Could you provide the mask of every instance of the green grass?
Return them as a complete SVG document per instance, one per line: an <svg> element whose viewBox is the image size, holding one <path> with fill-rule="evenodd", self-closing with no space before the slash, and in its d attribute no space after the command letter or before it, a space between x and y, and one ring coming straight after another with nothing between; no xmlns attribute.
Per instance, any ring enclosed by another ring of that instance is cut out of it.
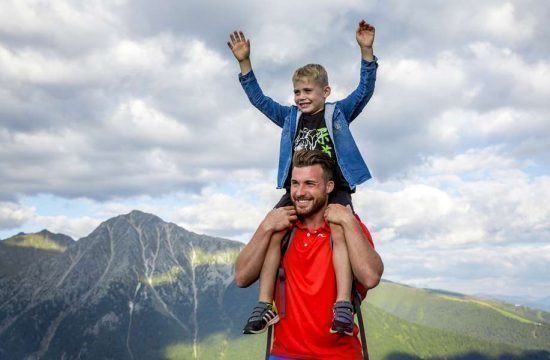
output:
<svg viewBox="0 0 550 360"><path fill-rule="evenodd" d="M224 334L217 334L209 337L201 341L196 350L198 359L227 360L239 359L240 360L255 360L262 359L265 353L266 334L259 335L241 336L235 338L231 338ZM171 345L165 349L165 359L170 360L180 360L195 359L192 344L188 343L181 343Z"/></svg>
<svg viewBox="0 0 550 360"><path fill-rule="evenodd" d="M424 359L433 359L448 358L462 354L477 352L493 357L497 357L503 354L513 354L518 355L522 353L522 349L509 345L484 340L450 331L431 328L427 326L409 323L368 303L363 306L367 331L367 342L369 346L369 353L372 359L383 359L400 354L406 354Z"/></svg>
<svg viewBox="0 0 550 360"><path fill-rule="evenodd" d="M6 245L18 247L39 249L40 250L58 252L64 252L67 248L55 242L44 236L36 234L26 234L24 235L18 235L5 240L4 242Z"/></svg>
<svg viewBox="0 0 550 360"><path fill-rule="evenodd" d="M518 321L524 323L534 325L537 323L531 320L524 317L519 314L513 313L503 308L494 305L487 301L480 300L471 298L460 298L442 295L439 295L441 298L452 301L465 302L487 307L493 310L498 312L504 316Z"/></svg>
<svg viewBox="0 0 550 360"><path fill-rule="evenodd" d="M542 332L543 326L534 327L532 318L541 315L529 310L523 309L517 314L513 312L514 307L461 296L455 296L393 284L383 283L380 288L370 292L362 306L367 335L370 360L420 359L550 359L550 352L529 352L541 348L540 344L550 344L550 334ZM195 349L188 343L173 344L164 350L166 359L173 360L194 359L194 350L198 359L262 359L265 351L265 334L233 337L223 334L216 334L201 341ZM434 326L428 324L434 322L434 317L442 317L442 323L453 319L454 324L443 326L439 323ZM505 329L489 323L498 318L512 327ZM533 335L533 329L538 329L538 343L534 344L526 340ZM488 329L493 332L492 336L480 336L476 329ZM465 330L458 324L462 322L471 322L476 319L475 325ZM414 321L408 320L387 310L386 307L401 315L405 314ZM526 326L529 330L527 335L522 333ZM473 314L467 314L472 308L476 309Z"/></svg>
<svg viewBox="0 0 550 360"><path fill-rule="evenodd" d="M548 315L525 308L458 295L446 294L434 291L412 288L392 283L382 283L367 295L367 302L372 305L409 323L425 326L443 331L448 331L483 339L487 341L505 343L518 348L527 349L540 349L550 351L550 324L545 321L541 323L541 319L548 319Z"/></svg>

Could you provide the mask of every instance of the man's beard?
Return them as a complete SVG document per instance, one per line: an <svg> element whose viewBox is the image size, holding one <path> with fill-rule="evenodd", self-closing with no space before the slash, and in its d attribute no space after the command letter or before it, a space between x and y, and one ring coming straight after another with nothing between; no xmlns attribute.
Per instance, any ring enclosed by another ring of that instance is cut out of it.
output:
<svg viewBox="0 0 550 360"><path fill-rule="evenodd" d="M327 197L311 198L303 196L298 198L293 198L292 201L295 207L298 216L303 217L310 215L315 213L324 207L327 201ZM304 200L313 200L306 209L302 208L298 206L298 201L303 199Z"/></svg>

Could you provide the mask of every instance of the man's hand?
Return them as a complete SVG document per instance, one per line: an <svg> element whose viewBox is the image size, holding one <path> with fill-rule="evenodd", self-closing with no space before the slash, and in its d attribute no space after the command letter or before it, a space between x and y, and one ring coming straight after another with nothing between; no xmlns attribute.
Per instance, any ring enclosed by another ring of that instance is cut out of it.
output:
<svg viewBox="0 0 550 360"><path fill-rule="evenodd" d="M230 41L227 42L227 44L233 53L237 61L241 62L250 58L250 40L245 38L243 31L234 31L230 36Z"/></svg>
<svg viewBox="0 0 550 360"><path fill-rule="evenodd" d="M266 216L261 225L265 230L273 232L273 233L290 229L297 220L296 210L295 210L294 206L285 206L287 207L276 208L270 211Z"/></svg>
<svg viewBox="0 0 550 360"><path fill-rule="evenodd" d="M356 38L358 45L362 48L368 49L373 47L373 45L375 34L375 28L364 20L361 20L358 25L356 32Z"/></svg>
<svg viewBox="0 0 550 360"><path fill-rule="evenodd" d="M338 204L329 204L326 209L324 215L325 222L339 225L343 225L347 222L351 220L355 220L355 217L351 208L351 206L345 206Z"/></svg>

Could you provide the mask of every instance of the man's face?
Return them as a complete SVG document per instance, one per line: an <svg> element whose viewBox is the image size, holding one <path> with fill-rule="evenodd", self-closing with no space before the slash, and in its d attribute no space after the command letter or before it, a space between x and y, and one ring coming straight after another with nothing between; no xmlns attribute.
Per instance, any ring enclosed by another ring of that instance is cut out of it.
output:
<svg viewBox="0 0 550 360"><path fill-rule="evenodd" d="M334 186L334 181L325 182L323 175L323 169L319 164L307 167L294 167L292 172L291 187L291 197L296 209L297 215L305 217L314 214L323 209L327 202L328 195L332 190Z"/></svg>
<svg viewBox="0 0 550 360"><path fill-rule="evenodd" d="M300 111L306 114L314 115L324 109L325 102L330 93L330 87L320 85L317 81L304 77L302 77L295 81L294 82L294 100Z"/></svg>

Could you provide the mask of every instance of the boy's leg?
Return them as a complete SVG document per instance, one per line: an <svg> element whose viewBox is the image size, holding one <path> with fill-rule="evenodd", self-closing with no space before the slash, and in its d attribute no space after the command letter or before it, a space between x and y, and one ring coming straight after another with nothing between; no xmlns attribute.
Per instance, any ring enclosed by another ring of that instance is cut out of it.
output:
<svg viewBox="0 0 550 360"><path fill-rule="evenodd" d="M351 336L353 335L354 316L353 311L353 306L351 302L351 296L353 277L344 231L340 225L330 224L332 242L333 264L336 279L337 291L337 297L333 309L333 320L330 332L344 334ZM337 203L344 206L351 205L351 197L350 193L336 190L330 200L330 203Z"/></svg>
<svg viewBox="0 0 550 360"><path fill-rule="evenodd" d="M260 275L259 290L259 302L254 308L243 329L243 334L254 334L263 333L270 326L279 321L279 316L273 305L273 295L280 258L280 244L285 232L275 234L271 237Z"/></svg>
<svg viewBox="0 0 550 360"><path fill-rule="evenodd" d="M272 303L274 294L274 290L280 259L281 241L285 233L283 232L274 233L271 238L260 274L259 281L259 301L261 302Z"/></svg>
<svg viewBox="0 0 550 360"><path fill-rule="evenodd" d="M259 302L254 308L251 315L244 327L243 334L255 334L264 332L269 326L279 322L279 317L272 304L273 302L274 292L280 260L280 255L281 241L285 234L283 231L272 235L261 270L259 280ZM287 206L290 201L288 190L274 208Z"/></svg>
<svg viewBox="0 0 550 360"><path fill-rule="evenodd" d="M286 232L279 232L272 235L261 270L259 280L259 302L273 303L274 291L280 260L281 242ZM288 189L275 206L277 208L287 206L292 204Z"/></svg>
<svg viewBox="0 0 550 360"><path fill-rule="evenodd" d="M352 281L353 277L347 249L347 247L343 229L340 225L330 224L331 234L333 245L332 253L333 251L333 264L336 278L337 292L337 301L351 301Z"/></svg>

